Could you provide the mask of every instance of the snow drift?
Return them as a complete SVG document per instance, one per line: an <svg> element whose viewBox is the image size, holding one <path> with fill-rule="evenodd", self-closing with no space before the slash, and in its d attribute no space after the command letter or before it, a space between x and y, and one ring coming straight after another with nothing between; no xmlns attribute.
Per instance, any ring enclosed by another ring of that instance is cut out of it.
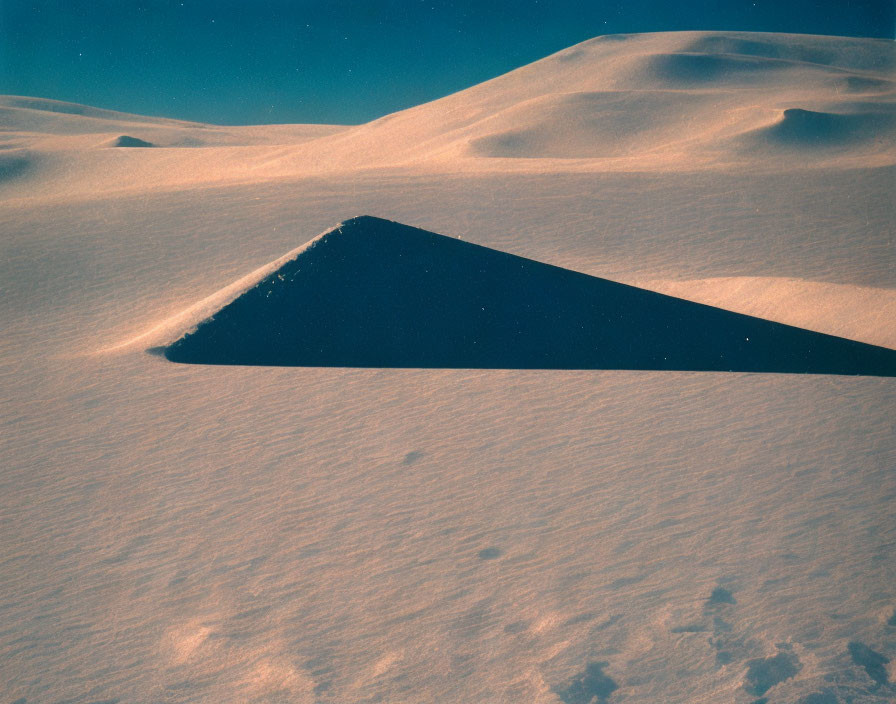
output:
<svg viewBox="0 0 896 704"><path fill-rule="evenodd" d="M365 216L348 220L302 249L300 253L165 350L168 360L192 363L296 366L554 369L622 369L789 372L896 376L896 351L774 323L586 275L382 219Z"/></svg>

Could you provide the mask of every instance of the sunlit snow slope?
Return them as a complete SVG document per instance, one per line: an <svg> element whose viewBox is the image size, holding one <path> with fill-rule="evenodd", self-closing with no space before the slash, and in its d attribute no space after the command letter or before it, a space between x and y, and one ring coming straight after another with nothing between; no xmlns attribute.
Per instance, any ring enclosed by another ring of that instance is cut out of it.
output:
<svg viewBox="0 0 896 704"><path fill-rule="evenodd" d="M6 149L0 171L17 179L5 186L11 195L26 195L170 187L175 184L241 181L420 164L455 171L628 171L761 170L884 166L896 163L896 51L891 41L791 35L682 33L601 36L457 94L355 127L307 126L219 127L128 115L55 101L17 97L0 98L0 117ZM139 146L136 139L163 148L137 155L117 148L123 136L126 146Z"/></svg>
<svg viewBox="0 0 896 704"><path fill-rule="evenodd" d="M174 364L144 350L173 341L292 260L305 244L349 217L366 213L546 264L852 340L894 348L894 43L814 36L692 32L597 38L463 92L364 125L219 127L122 114L37 98L0 98L0 639L0 692L18 703L186 702L440 702L829 704L893 702L896 661L894 380L867 376L629 370L311 368Z"/></svg>

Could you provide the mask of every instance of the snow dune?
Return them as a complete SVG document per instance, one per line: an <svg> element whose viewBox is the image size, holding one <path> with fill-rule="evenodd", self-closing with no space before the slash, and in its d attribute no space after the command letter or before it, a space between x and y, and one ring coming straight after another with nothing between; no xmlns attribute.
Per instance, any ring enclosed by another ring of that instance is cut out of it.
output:
<svg viewBox="0 0 896 704"><path fill-rule="evenodd" d="M896 88L893 78L896 53L891 42L843 38L682 32L596 38L459 93L355 127L314 126L219 127L135 116L55 101L11 96L0 99L0 134L9 149L38 150L46 167L3 185L9 196L96 194L100 192L302 177L425 164L428 169L479 171L624 171L657 172L737 169L764 172L796 168L852 168L896 164L893 135ZM177 154L160 150L135 162L123 156L94 150L123 134L162 147L179 147ZM789 156L783 163L771 164L768 153L786 147ZM125 175L140 171L139 187ZM70 176L77 161L78 178ZM204 147L193 152L181 147Z"/></svg>
<svg viewBox="0 0 896 704"><path fill-rule="evenodd" d="M853 154L861 150L875 151L886 148L896 138L896 110L892 104L868 104L862 106L863 110L849 113L837 113L799 109L795 108L784 110L780 120L771 126L761 130L761 138L775 147L786 147L798 150L824 150L834 148L849 149Z"/></svg>
<svg viewBox="0 0 896 704"><path fill-rule="evenodd" d="M212 364L349 367L568 369L615 369L783 372L896 376L896 352L737 314L543 264L397 223L367 216L348 220L310 243L296 255L163 351L170 361Z"/></svg>

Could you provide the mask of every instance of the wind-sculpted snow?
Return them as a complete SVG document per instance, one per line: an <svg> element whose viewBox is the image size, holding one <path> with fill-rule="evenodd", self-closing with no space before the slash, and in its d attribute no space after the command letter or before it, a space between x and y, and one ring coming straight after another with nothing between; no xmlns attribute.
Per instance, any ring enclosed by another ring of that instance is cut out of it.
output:
<svg viewBox="0 0 896 704"><path fill-rule="evenodd" d="M142 350L171 343L194 326L197 359L217 330L224 356L240 351L252 365L277 345L307 362L309 338L335 330L351 341L342 362L395 363L395 320L409 322L397 351L452 363L477 363L467 339L441 344L455 332L492 335L492 360L528 363L537 343L568 354L588 351L578 314L611 336L621 333L647 362L671 339L686 359L712 344L743 361L761 347L728 334L730 311L896 349L896 254L892 245L894 131L879 119L893 100L893 41L716 31L599 37L461 93L360 126L282 125L219 127L128 115L39 99L0 97L0 614L0 703L333 704L445 702L552 704L893 704L896 678L894 378L840 375L230 366L171 364ZM825 340L835 352L870 349L758 321L771 336L762 364L792 355L790 341ZM373 212L432 232L365 218L314 238L349 214ZM694 307L574 272L583 272L711 306ZM519 335L509 322L531 320L524 346L496 344ZM157 148L110 148L124 134Z"/></svg>
<svg viewBox="0 0 896 704"><path fill-rule="evenodd" d="M324 177L386 167L465 174L500 171L534 173L565 171L662 173L683 172L782 172L806 169L883 167L896 163L893 115L895 54L893 42L835 37L706 32L669 32L593 39L466 90L356 126L296 125L226 127L136 116L69 103L16 96L0 96L0 145L25 143L41 161L41 167L0 182L1 194L17 198L91 196L107 193L246 183L264 179ZM115 143L123 135L160 148L141 152L97 147L146 145Z"/></svg>
<svg viewBox="0 0 896 704"><path fill-rule="evenodd" d="M358 217L336 227L165 350L168 360L187 363L343 367L689 370L896 375L896 351L829 336L718 309L555 267L379 218Z"/></svg>
<svg viewBox="0 0 896 704"><path fill-rule="evenodd" d="M794 108L784 110L780 121L759 131L756 136L764 138L767 146L779 149L821 150L835 148L857 150L862 149L879 149L884 145L893 143L896 136L896 105L881 104L876 106L872 104L862 111L847 113L839 113L816 111ZM753 148L760 147L760 139L753 139L750 143Z"/></svg>
<svg viewBox="0 0 896 704"><path fill-rule="evenodd" d="M156 145L138 138L126 135L120 135L109 145L113 147L136 148L150 148L156 146Z"/></svg>

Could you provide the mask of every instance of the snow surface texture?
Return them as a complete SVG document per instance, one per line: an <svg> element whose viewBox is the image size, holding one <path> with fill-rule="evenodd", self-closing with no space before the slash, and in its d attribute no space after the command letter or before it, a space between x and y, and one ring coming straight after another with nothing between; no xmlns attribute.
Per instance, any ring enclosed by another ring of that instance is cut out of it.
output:
<svg viewBox="0 0 896 704"><path fill-rule="evenodd" d="M226 128L138 117L30 98L2 98L0 340L0 521L0 688L9 702L670 702L892 702L896 646L893 379L815 375L634 371L433 370L179 366L143 351L170 342L289 259L276 258L352 215L366 212L553 265L873 344L895 347L893 216L893 43L886 41L778 35L675 33L595 39L467 91L357 127L286 126ZM114 147L122 135L150 143L152 148Z"/></svg>

